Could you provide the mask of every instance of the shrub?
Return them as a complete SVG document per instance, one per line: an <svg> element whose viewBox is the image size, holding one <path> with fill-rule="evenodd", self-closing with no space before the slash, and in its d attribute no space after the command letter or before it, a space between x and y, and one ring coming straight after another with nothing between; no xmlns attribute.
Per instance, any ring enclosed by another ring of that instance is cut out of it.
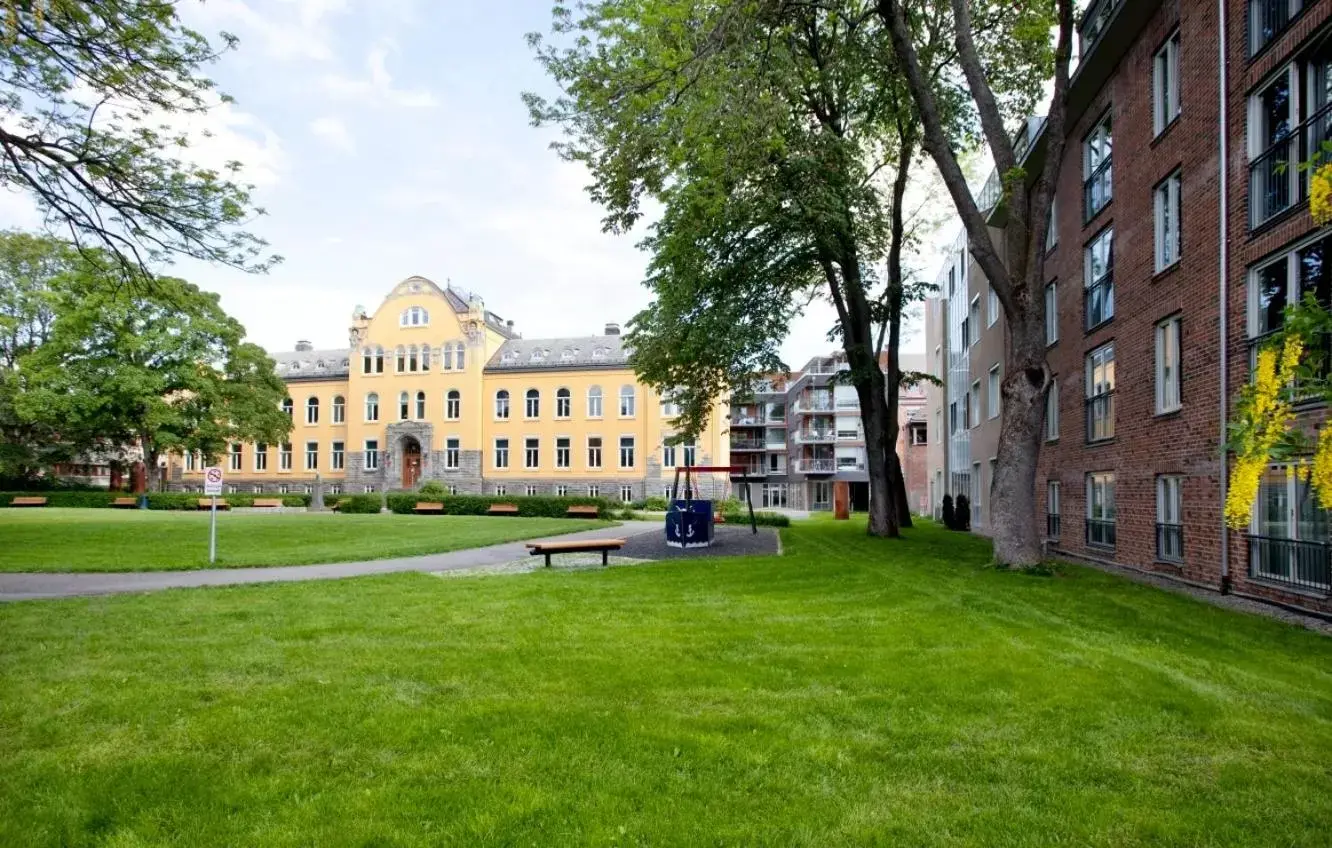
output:
<svg viewBox="0 0 1332 848"><path fill-rule="evenodd" d="M121 494L104 490L92 491L70 490L29 490L25 491L0 493L0 505L7 506L14 497L46 497L49 506L73 508L108 508L115 497L123 496Z"/></svg>
<svg viewBox="0 0 1332 848"><path fill-rule="evenodd" d="M948 529L957 529L955 525L955 513L952 495L946 494L942 498L941 516L944 526Z"/></svg>
<svg viewBox="0 0 1332 848"><path fill-rule="evenodd" d="M114 499L121 497L139 497L124 492L101 490L61 490L43 490L37 496L46 497L50 507L75 508L110 508ZM197 510L199 499L205 497L198 493L176 492L153 492L147 494L149 508L156 510ZM308 506L311 496L306 494L235 494L219 495L219 501L228 503L233 507L251 507L256 498L281 498L285 506L297 507ZM0 496L0 506L7 506L14 497L34 496L32 492L2 492Z"/></svg>
<svg viewBox="0 0 1332 848"><path fill-rule="evenodd" d="M440 482L432 480L427 482L420 487L416 494L427 500L436 500L448 496L449 492Z"/></svg>
<svg viewBox="0 0 1332 848"><path fill-rule="evenodd" d="M768 512L756 512L754 514L755 524L759 526L786 527L790 526L790 518L784 514ZM722 512L725 523L730 524L749 525L750 519L747 511L741 512Z"/></svg>
<svg viewBox="0 0 1332 848"><path fill-rule="evenodd" d="M961 494L957 497L954 517L956 526L953 528L961 531L970 531L970 505L969 500L965 494Z"/></svg>
<svg viewBox="0 0 1332 848"><path fill-rule="evenodd" d="M664 497L656 496L646 498L643 508L650 511L666 511L668 508L668 500Z"/></svg>
<svg viewBox="0 0 1332 848"><path fill-rule="evenodd" d="M379 494L361 494L341 498L338 502L338 512L346 514L376 514L380 512L381 506L381 498Z"/></svg>
<svg viewBox="0 0 1332 848"><path fill-rule="evenodd" d="M516 497L500 496L460 495L425 496L419 493L392 493L388 495L388 508L396 514L412 514L417 504L426 501L443 503L446 515L485 515L490 506L497 503L512 504L518 506L518 515L524 517L567 517L568 506L597 506L599 517L608 517L612 508L609 502L603 499L583 496L560 497L548 496L522 496Z"/></svg>

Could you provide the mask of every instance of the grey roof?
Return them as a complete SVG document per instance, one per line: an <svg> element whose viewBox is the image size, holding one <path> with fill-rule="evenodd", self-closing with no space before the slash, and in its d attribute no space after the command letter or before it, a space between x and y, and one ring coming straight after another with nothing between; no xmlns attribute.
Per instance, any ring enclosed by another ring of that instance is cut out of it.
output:
<svg viewBox="0 0 1332 848"><path fill-rule="evenodd" d="M629 350L624 346L623 337L618 335L599 335L567 338L541 339L510 339L500 347L485 366L485 371L526 371L615 368L622 369L628 367Z"/></svg>
<svg viewBox="0 0 1332 848"><path fill-rule="evenodd" d="M286 381L319 380L349 376L351 352L347 349L328 350L290 351L269 353L275 362L277 375Z"/></svg>

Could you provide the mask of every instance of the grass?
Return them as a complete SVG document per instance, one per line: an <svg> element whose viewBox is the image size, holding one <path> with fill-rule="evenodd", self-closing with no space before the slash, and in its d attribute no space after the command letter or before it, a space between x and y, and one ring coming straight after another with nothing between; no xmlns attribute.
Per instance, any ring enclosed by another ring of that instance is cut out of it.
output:
<svg viewBox="0 0 1332 848"><path fill-rule="evenodd" d="M217 528L218 567L227 568L357 561L430 554L605 526L603 522L562 519L475 516L353 515L291 513L285 514L218 514ZM48 508L28 510L0 509L0 572L41 571L49 572L208 569L209 513L126 510Z"/></svg>
<svg viewBox="0 0 1332 848"><path fill-rule="evenodd" d="M924 527L903 542L872 542L855 523L811 522L784 531L785 557L681 561L594 571L444 579L422 574L0 605L0 844L143 846L711 845L1096 846L1323 846L1332 823L1332 640L1073 566L1056 578L989 570L983 540Z"/></svg>

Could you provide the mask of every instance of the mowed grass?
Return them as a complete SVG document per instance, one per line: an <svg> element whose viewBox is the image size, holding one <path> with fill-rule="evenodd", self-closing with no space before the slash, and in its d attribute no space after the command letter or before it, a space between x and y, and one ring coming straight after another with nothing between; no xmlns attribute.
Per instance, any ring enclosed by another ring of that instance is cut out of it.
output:
<svg viewBox="0 0 1332 848"><path fill-rule="evenodd" d="M430 554L605 526L604 522L550 518L523 518L491 516L343 515L323 513L239 514L217 514L217 568L344 562ZM46 571L50 572L168 570L209 568L209 513L201 512L42 508L0 510L0 572Z"/></svg>
<svg viewBox="0 0 1332 848"><path fill-rule="evenodd" d="M653 845L882 846L1326 846L1332 829L1332 640L1079 568L1048 578L988 570L983 540L924 527L904 542L868 541L861 526L818 521L784 531L785 557L680 561L591 571L443 579L424 574L0 605L0 845L217 846Z"/></svg>

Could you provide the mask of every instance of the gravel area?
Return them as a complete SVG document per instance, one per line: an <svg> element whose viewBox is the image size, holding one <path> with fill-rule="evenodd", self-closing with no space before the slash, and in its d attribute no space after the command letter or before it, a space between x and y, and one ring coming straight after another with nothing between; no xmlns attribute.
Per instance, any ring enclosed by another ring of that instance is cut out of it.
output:
<svg viewBox="0 0 1332 848"><path fill-rule="evenodd" d="M723 525L715 527L713 545L705 548L674 548L666 545L664 525L659 532L641 534L627 539L620 555L634 559L655 560L686 558L736 556L770 556L781 554L778 529L770 527L759 527L756 536L748 526Z"/></svg>

